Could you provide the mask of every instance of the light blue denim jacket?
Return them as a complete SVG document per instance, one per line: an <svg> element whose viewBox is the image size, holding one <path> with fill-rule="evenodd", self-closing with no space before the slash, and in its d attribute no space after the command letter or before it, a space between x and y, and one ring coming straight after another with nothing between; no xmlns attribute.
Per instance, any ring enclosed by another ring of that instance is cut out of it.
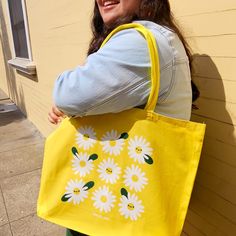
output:
<svg viewBox="0 0 236 236"><path fill-rule="evenodd" d="M140 33L133 29L129 29L119 32L110 39L106 45L95 53L88 56L84 66L79 66L72 70L66 71L59 75L55 83L53 94L54 101L56 106L67 115L84 116L107 113L116 113L128 109L142 105L146 103L150 92L150 77L149 79L150 64L147 43ZM157 42L160 60L160 73L161 71L159 98L155 111L166 116L183 119L190 119L192 99L191 81L188 58L182 44L177 35L166 28L152 22L144 21L136 21L151 30L155 37Z"/></svg>

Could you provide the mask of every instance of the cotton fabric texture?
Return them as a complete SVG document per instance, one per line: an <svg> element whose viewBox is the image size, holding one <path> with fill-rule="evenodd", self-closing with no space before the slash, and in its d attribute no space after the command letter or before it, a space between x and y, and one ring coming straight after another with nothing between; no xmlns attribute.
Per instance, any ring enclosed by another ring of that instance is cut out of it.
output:
<svg viewBox="0 0 236 236"><path fill-rule="evenodd" d="M74 70L67 70L60 75L56 81L53 95L56 106L66 114L80 116L94 115L106 113L115 113L145 104L149 96L151 87L150 78L150 66L151 66L148 49L145 39L134 29L130 28L116 33L103 48L88 57L85 65L76 67ZM190 120L192 99L191 81L188 58L185 51L182 43L176 34L167 28L152 22L146 21L137 21L152 32L158 47L160 62L160 89L158 101L155 111L166 116L176 118Z"/></svg>
<svg viewBox="0 0 236 236"><path fill-rule="evenodd" d="M85 234L96 236L179 236L181 233L189 202L199 161L205 129L205 125L184 120L167 117L154 112L158 97L160 77L159 59L156 41L152 33L140 24L127 24L119 27L110 34L103 44L108 43L112 36L123 30L131 28L136 30L146 39L149 51L151 66L150 76L151 80L150 94L145 109L133 108L116 114L112 113L74 118L67 118L61 123L60 127L47 138L37 210L38 216L52 222Z"/></svg>

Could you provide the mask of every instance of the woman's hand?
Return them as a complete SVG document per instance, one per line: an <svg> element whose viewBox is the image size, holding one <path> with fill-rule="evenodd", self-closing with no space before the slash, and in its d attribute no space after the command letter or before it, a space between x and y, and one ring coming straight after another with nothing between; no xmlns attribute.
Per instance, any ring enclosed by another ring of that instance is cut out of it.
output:
<svg viewBox="0 0 236 236"><path fill-rule="evenodd" d="M62 118L66 117L65 116L65 114L61 111L54 105L53 105L50 112L48 114L48 120L53 124L59 124L57 123L61 122Z"/></svg>

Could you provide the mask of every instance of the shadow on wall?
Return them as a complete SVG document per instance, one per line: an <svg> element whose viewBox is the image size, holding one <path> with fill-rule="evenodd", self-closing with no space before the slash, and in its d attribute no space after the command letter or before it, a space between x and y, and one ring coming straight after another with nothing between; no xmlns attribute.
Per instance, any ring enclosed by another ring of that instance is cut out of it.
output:
<svg viewBox="0 0 236 236"><path fill-rule="evenodd" d="M22 112L27 116L27 114L25 106L25 101L24 94L23 90L21 86L17 86L16 77L14 71L14 69L6 62L11 59L12 59L12 56L10 48L9 40L7 32L6 23L6 21L4 17L2 5L1 0L0 2L0 27L2 34L0 34L1 47L2 47L4 61L6 76L7 81L8 93L11 99L20 107ZM14 121L12 120L13 121L9 121L9 123Z"/></svg>
<svg viewBox="0 0 236 236"><path fill-rule="evenodd" d="M222 78L213 60L207 55L194 54L193 57L193 79L199 89L201 94L199 99L195 103L199 109L193 111L192 118L193 121L206 123L206 131L203 149L195 184L189 209L204 220L198 222L197 227L199 231L204 232L207 222L212 225L216 223L215 228L218 228L217 223L206 209L214 209L213 214L217 218L222 216L232 223L232 213L228 210L223 211L217 203L227 201L227 204L232 204L231 210L234 211L235 200L233 197L232 185L236 186L236 179L231 177L236 175L232 172L236 170L236 162L235 158L236 148L236 138L234 135L234 124L230 114L231 110L227 111L226 95ZM186 218L186 225L188 222L195 223L190 214L190 219Z"/></svg>
<svg viewBox="0 0 236 236"><path fill-rule="evenodd" d="M195 103L199 109L193 112L192 119L197 121L207 123L206 138L214 138L219 141L233 145L236 147L236 138L234 135L234 122L231 117L233 117L227 109L226 98L224 86L222 78L213 60L208 55L202 54L193 54L193 79L200 91L200 97ZM220 130L224 130L228 134L221 136L221 135ZM221 128L223 127L227 127L227 131ZM215 128L218 126L219 129L212 129ZM227 104L231 103L229 100Z"/></svg>

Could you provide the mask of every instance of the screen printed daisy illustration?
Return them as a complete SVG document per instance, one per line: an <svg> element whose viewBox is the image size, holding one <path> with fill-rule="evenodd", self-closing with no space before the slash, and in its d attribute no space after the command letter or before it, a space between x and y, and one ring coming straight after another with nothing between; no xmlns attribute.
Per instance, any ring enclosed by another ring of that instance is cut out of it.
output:
<svg viewBox="0 0 236 236"><path fill-rule="evenodd" d="M90 172L94 167L93 161L97 159L98 157L98 155L97 154L93 154L89 156L87 153L78 153L77 149L74 147L73 146L72 151L74 158L72 161L72 170L73 170L75 174L78 174L82 177L86 176L85 175L90 173Z"/></svg>
<svg viewBox="0 0 236 236"><path fill-rule="evenodd" d="M76 140L79 147L84 149L87 150L93 146L96 142L96 134L94 130L91 126L83 126L79 128L78 131Z"/></svg>
<svg viewBox="0 0 236 236"><path fill-rule="evenodd" d="M142 137L135 136L135 137L129 140L129 146L128 148L129 152L129 156L139 163L142 163L153 164L153 160L151 156L152 154L153 149L151 148L149 143Z"/></svg>
<svg viewBox="0 0 236 236"><path fill-rule="evenodd" d="M141 169L137 166L133 165L130 167L128 167L125 169L124 180L125 185L129 187L132 191L134 189L136 191L141 191L147 183L147 179L148 180L145 176L145 173L141 171Z"/></svg>
<svg viewBox="0 0 236 236"><path fill-rule="evenodd" d="M119 204L120 209L119 210L120 214L126 218L126 219L129 218L133 221L135 221L140 217L142 212L144 212L144 208L142 204L142 201L138 199L138 197L134 194L131 195L130 192L129 194L125 188L122 188L121 191L121 201Z"/></svg>
<svg viewBox="0 0 236 236"><path fill-rule="evenodd" d="M103 135L101 143L103 147L103 151L111 155L119 155L123 148L124 142L124 140L128 138L128 134L126 133L122 133L120 136L116 130L112 130L107 132Z"/></svg>
<svg viewBox="0 0 236 236"><path fill-rule="evenodd" d="M73 202L74 205L79 204L79 203L84 201L84 199L88 197L88 190L94 186L94 182L92 181L86 183L82 181L74 180L70 180L67 185L66 188L66 193L62 196L61 200L64 202Z"/></svg>
<svg viewBox="0 0 236 236"><path fill-rule="evenodd" d="M107 158L109 159L104 160L100 163L98 167L99 177L107 183L109 183L114 184L119 178L120 172L121 174L121 168L113 161L115 160L111 158Z"/></svg>
<svg viewBox="0 0 236 236"><path fill-rule="evenodd" d="M108 187L104 186L103 187L99 187L93 194L92 200L94 200L94 207L98 209L102 212L106 212L106 213L111 211L114 206L114 201L115 203L116 198L109 189Z"/></svg>

